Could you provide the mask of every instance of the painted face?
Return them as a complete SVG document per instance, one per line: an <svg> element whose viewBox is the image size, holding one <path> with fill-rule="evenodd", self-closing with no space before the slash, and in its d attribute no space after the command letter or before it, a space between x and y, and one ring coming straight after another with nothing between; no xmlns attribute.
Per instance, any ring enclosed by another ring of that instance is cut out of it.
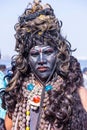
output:
<svg viewBox="0 0 87 130"><path fill-rule="evenodd" d="M40 45L38 46L34 46L36 47L31 48L29 55L29 60L32 68L36 75L38 76L40 80L45 81L47 80L51 73L54 67L56 60L56 52L57 52L53 47L45 45L44 46Z"/></svg>

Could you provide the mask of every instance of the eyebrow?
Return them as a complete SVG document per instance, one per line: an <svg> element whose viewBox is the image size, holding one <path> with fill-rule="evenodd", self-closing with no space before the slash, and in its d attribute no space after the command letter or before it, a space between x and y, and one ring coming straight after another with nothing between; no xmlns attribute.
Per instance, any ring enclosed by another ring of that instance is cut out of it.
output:
<svg viewBox="0 0 87 130"><path fill-rule="evenodd" d="M37 47L35 48L33 48L29 51L33 51L36 50L37 51L41 49L45 50L46 49L54 49L52 47L48 46L44 48L37 49Z"/></svg>

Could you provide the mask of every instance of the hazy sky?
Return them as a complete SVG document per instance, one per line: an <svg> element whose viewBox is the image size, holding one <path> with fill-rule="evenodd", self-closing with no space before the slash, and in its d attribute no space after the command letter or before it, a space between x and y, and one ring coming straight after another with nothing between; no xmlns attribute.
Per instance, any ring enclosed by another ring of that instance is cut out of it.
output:
<svg viewBox="0 0 87 130"><path fill-rule="evenodd" d="M87 44L86 46L87 38L87 4L87 0L42 0L43 3L50 3L53 8L56 15L59 20L62 20L63 24L62 30L63 36L67 36L67 40L69 40L72 45L72 49L78 48L77 49L77 51L72 54L78 58L86 58L87 60ZM15 52L14 53L15 44L15 40L14 36L15 32L14 30L14 26L17 22L18 21L18 17L24 12L24 10L29 2L31 2L34 0L0 0L0 49L3 56L12 56Z"/></svg>

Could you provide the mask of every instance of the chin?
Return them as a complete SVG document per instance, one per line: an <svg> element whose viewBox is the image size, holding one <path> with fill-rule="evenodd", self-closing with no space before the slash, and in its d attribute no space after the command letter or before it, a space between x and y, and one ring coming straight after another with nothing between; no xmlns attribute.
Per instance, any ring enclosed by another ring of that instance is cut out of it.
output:
<svg viewBox="0 0 87 130"><path fill-rule="evenodd" d="M43 82L46 82L48 80L49 76L41 76L39 77L38 75L39 79Z"/></svg>

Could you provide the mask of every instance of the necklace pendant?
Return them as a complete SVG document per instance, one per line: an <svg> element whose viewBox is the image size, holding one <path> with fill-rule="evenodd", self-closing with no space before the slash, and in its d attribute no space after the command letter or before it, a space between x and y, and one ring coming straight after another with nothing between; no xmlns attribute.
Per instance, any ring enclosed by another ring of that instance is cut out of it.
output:
<svg viewBox="0 0 87 130"><path fill-rule="evenodd" d="M34 87L34 85L30 83L30 84L27 85L27 90L32 91Z"/></svg>
<svg viewBox="0 0 87 130"><path fill-rule="evenodd" d="M52 85L48 85L46 86L45 87L45 91L48 91L52 89L53 88Z"/></svg>
<svg viewBox="0 0 87 130"><path fill-rule="evenodd" d="M33 99L34 104L35 103L39 103L40 101L40 97L38 96L34 96Z"/></svg>
<svg viewBox="0 0 87 130"><path fill-rule="evenodd" d="M37 110L39 108L40 104L40 100L41 100L39 96L34 96L32 100L30 101L31 109L33 110Z"/></svg>

